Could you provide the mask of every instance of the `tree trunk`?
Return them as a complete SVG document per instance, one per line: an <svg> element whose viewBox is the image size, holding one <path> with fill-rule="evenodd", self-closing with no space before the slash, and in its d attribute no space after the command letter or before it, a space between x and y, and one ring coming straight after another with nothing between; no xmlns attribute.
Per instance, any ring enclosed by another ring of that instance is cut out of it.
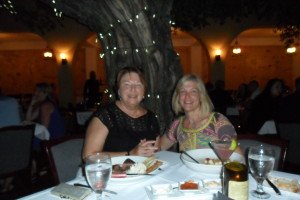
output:
<svg viewBox="0 0 300 200"><path fill-rule="evenodd" d="M80 22L90 27L93 31L97 32L102 45L103 52L99 55L104 58L106 64L107 78L111 92L114 85L117 71L126 66L135 66L143 69L147 80L148 85L144 102L145 106L156 113L161 125L161 132L165 129L173 118L173 114L171 108L171 98L176 81L182 73L178 57L173 49L171 37L170 24L170 12L173 1L169 0L104 0L99 1L93 0L71 0L56 0L56 3L49 2L49 0L40 0L55 7L65 15L76 19Z"/></svg>

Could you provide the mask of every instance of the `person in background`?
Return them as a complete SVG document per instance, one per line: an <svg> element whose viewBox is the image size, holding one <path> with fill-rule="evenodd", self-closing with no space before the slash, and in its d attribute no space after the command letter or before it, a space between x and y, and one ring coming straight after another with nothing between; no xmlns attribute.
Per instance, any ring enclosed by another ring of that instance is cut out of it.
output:
<svg viewBox="0 0 300 200"><path fill-rule="evenodd" d="M50 139L56 139L62 137L65 133L65 127L64 122L63 120L52 96L52 90L51 86L47 83L38 83L36 86L36 90L33 96L30 104L28 109L26 113L26 121L29 121L38 123L44 125L48 130L50 134ZM38 144L36 144L37 140L34 145L36 148Z"/></svg>
<svg viewBox="0 0 300 200"><path fill-rule="evenodd" d="M249 82L248 85L248 98L251 100L255 99L260 93L261 92L260 90L258 81L254 80L253 80Z"/></svg>
<svg viewBox="0 0 300 200"><path fill-rule="evenodd" d="M113 156L129 155L152 156L157 149L157 141L159 138L159 126L158 121L154 113L142 106L141 103L144 97L146 86L146 82L143 73L139 68L131 67L126 67L121 69L116 78L116 88L119 99L117 101L100 108L94 113L86 132L86 137L82 155L83 159L90 154L97 152L107 152Z"/></svg>
<svg viewBox="0 0 300 200"><path fill-rule="evenodd" d="M16 125L20 125L22 120L21 117L21 107L18 102L15 98L6 96L2 93L1 88L0 89L0 128L2 127Z"/></svg>
<svg viewBox="0 0 300 200"><path fill-rule="evenodd" d="M100 93L99 91L101 82L96 79L96 73L95 71L91 71L90 74L90 78L87 80L86 81L84 85L84 89L83 93L84 101L86 101L87 105L89 108L94 107L95 103L100 102Z"/></svg>
<svg viewBox="0 0 300 200"><path fill-rule="evenodd" d="M277 117L277 121L279 122L288 123L300 123L300 77L298 77L295 81L295 90L292 94L285 96L280 104L278 113Z"/></svg>
<svg viewBox="0 0 300 200"><path fill-rule="evenodd" d="M239 104L243 105L247 98L248 91L248 87L247 84L243 83L241 83L238 88L235 94L234 93L234 98L233 98L235 103L238 105L241 105Z"/></svg>
<svg viewBox="0 0 300 200"><path fill-rule="evenodd" d="M172 97L172 107L176 115L181 115L173 121L170 126L168 132L161 137L160 144L161 150L166 150L178 142L180 151L184 150L184 151L203 148L209 148L209 141L216 139L236 139L237 135L233 126L227 118L222 114L217 112L213 112L214 107L208 95L202 80L195 75L184 75L178 82Z"/></svg>
<svg viewBox="0 0 300 200"><path fill-rule="evenodd" d="M282 88L283 90L282 82L280 79L274 78L275 79L270 79L267 83L264 89L252 102L249 109L248 108L247 118L245 122L245 127L244 127L246 132L254 133L258 133L258 132L265 122L269 120L275 120L278 110L279 103L281 102L282 96Z"/></svg>
<svg viewBox="0 0 300 200"><path fill-rule="evenodd" d="M222 113L224 115L226 115L226 111L227 107L233 104L233 100L231 97L230 93L225 90L225 82L222 80L217 80L215 84L215 88L214 90L210 92L210 97L215 109L215 111Z"/></svg>

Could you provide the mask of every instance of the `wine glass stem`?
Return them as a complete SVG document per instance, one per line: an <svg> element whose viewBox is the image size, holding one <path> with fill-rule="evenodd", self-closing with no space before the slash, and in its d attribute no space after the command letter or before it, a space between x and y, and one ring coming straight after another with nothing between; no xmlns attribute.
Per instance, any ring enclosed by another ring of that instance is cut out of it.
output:
<svg viewBox="0 0 300 200"><path fill-rule="evenodd" d="M225 177L224 170L224 162L222 162L221 177L222 175L221 179L222 183L222 193L225 194L225 182L224 175Z"/></svg>
<svg viewBox="0 0 300 200"><path fill-rule="evenodd" d="M263 185L263 180L258 180L257 183L257 189L256 190L257 192L262 194L263 192L264 194Z"/></svg>
<svg viewBox="0 0 300 200"><path fill-rule="evenodd" d="M103 198L102 199L103 195L102 197L102 192L99 192L99 190L96 194L96 200L102 200Z"/></svg>

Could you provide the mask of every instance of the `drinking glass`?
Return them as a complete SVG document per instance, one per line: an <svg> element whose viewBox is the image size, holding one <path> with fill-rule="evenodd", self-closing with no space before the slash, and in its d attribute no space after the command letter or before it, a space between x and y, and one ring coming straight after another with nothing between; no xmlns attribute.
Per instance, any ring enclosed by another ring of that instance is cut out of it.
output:
<svg viewBox="0 0 300 200"><path fill-rule="evenodd" d="M107 183L111 175L111 171L112 167L110 155L106 153L96 153L86 157L85 162L85 171L87 182L88 182L90 186L97 195L97 199L100 200L102 199L102 193L105 189L107 185Z"/></svg>
<svg viewBox="0 0 300 200"><path fill-rule="evenodd" d="M229 160L230 157L237 147L237 144L236 139L228 139L224 140L218 139L219 140L214 140L208 143L213 150L217 156L221 161L222 165L221 173L222 189L222 193L225 194L224 173L224 166L225 162Z"/></svg>
<svg viewBox="0 0 300 200"><path fill-rule="evenodd" d="M269 173L273 170L275 159L275 153L273 149L261 145L257 147L250 147L249 151L248 156L249 167L252 175L256 181L257 182L257 186L256 190L250 191L251 195L257 198L261 199L265 199L270 198L271 195L267 193L263 190L263 182L267 177Z"/></svg>

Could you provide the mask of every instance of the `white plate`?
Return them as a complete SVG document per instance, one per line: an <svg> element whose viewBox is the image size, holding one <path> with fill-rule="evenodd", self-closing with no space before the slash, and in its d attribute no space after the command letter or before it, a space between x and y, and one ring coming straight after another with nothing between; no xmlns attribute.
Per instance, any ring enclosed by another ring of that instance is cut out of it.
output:
<svg viewBox="0 0 300 200"><path fill-rule="evenodd" d="M119 156L117 157L113 157L111 158L112 162L112 165L118 164L122 164L126 159L130 159L132 160L136 163L140 163L147 159L147 157L137 156ZM129 175L129 176L122 178L110 178L111 181L119 182L131 182L140 181L144 179L148 179L154 176L148 175ZM168 165L166 161L162 161L163 163L163 165L158 168L164 169ZM154 175L159 173L161 171L157 169L153 171L149 174L154 174Z"/></svg>
<svg viewBox="0 0 300 200"><path fill-rule="evenodd" d="M203 172L204 173L219 174L221 170L221 165L210 165L204 164L204 162L205 158L218 159L218 158L212 149L197 149L193 150L190 150L186 152L195 159L201 163L199 164L197 163L191 159L191 158L184 154L181 154L180 157L183 163L189 168L195 171ZM244 158L243 156L239 154L234 152L231 156L230 159L232 161L236 161L244 163Z"/></svg>
<svg viewBox="0 0 300 200"><path fill-rule="evenodd" d="M269 177L270 181L280 189L278 190L291 192L300 195L300 181L296 178L290 178L279 176L278 176L271 174ZM270 185L266 182L268 181L264 181L264 186L270 187Z"/></svg>

